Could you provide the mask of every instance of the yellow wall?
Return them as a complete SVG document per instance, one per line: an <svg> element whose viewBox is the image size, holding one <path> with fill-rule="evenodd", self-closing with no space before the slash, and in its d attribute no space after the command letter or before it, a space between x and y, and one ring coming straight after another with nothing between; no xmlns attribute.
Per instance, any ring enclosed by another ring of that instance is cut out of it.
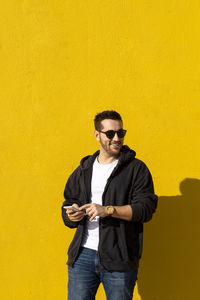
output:
<svg viewBox="0 0 200 300"><path fill-rule="evenodd" d="M69 1L57 0L9 0L1 3L0 16L0 49L1 149L0 154L1 202L0 226L1 230L1 240L0 293L1 299L12 300L24 299L45 300L66 299L66 252L74 232L63 225L60 214L60 209L63 198L63 191L67 177L78 164L81 157L94 152L98 146L93 137L93 118L96 113L105 109L117 109L124 117L124 126L128 131L126 143L137 151L137 157L145 161L153 174L156 192L160 197L160 204L157 214L151 223L145 225L144 253L139 275L139 279L134 299L151 300L179 300L198 299L198 285L200 264L199 219L200 172L199 167L200 97L200 2L196 0L176 0L172 1L148 0L73 0ZM105 299L102 288L98 294L97 299ZM178 189L181 182L182 190Z"/></svg>

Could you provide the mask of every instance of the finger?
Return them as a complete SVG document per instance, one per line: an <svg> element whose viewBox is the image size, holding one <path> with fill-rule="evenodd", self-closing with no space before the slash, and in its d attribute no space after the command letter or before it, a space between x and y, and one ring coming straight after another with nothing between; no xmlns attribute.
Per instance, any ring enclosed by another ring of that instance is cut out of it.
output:
<svg viewBox="0 0 200 300"><path fill-rule="evenodd" d="M75 203L73 204L72 205L72 206L79 209L79 206Z"/></svg>
<svg viewBox="0 0 200 300"><path fill-rule="evenodd" d="M93 220L96 216L94 213L89 220L91 223Z"/></svg>
<svg viewBox="0 0 200 300"><path fill-rule="evenodd" d="M66 214L69 216L73 216L74 215L74 211L72 210L66 210Z"/></svg>
<svg viewBox="0 0 200 300"><path fill-rule="evenodd" d="M78 219L78 221L81 221L82 220L84 216L80 216Z"/></svg>
<svg viewBox="0 0 200 300"><path fill-rule="evenodd" d="M86 213L89 217L92 217L93 216L95 212L93 211L88 211L90 212Z"/></svg>
<svg viewBox="0 0 200 300"><path fill-rule="evenodd" d="M86 209L87 211L88 208L92 206L92 205L93 204L89 203L84 205L78 208L81 209L79 210Z"/></svg>
<svg viewBox="0 0 200 300"><path fill-rule="evenodd" d="M92 205L90 205L87 209L86 207L86 212L88 212L88 213L92 211L95 212L95 207Z"/></svg>
<svg viewBox="0 0 200 300"><path fill-rule="evenodd" d="M75 210L69 209L67 210L67 214L72 215L74 215L78 212L73 211Z"/></svg>
<svg viewBox="0 0 200 300"><path fill-rule="evenodd" d="M90 217L89 221L93 221L93 220L97 215L98 214L94 212L90 215L92 216Z"/></svg>
<svg viewBox="0 0 200 300"><path fill-rule="evenodd" d="M70 220L74 222L78 222L81 218L70 218Z"/></svg>
<svg viewBox="0 0 200 300"><path fill-rule="evenodd" d="M84 215L80 215L82 216L78 216L74 218L76 221L79 221L83 219L84 217Z"/></svg>
<svg viewBox="0 0 200 300"><path fill-rule="evenodd" d="M86 209L86 213L87 215L91 215L93 212L92 208L88 208L90 209Z"/></svg>
<svg viewBox="0 0 200 300"><path fill-rule="evenodd" d="M78 215L80 216L69 215L68 217L71 218L69 219L76 222L82 219L84 217L82 216Z"/></svg>
<svg viewBox="0 0 200 300"><path fill-rule="evenodd" d="M80 211L81 212L75 212L69 213L70 216L77 217L85 215L84 214L84 213Z"/></svg>
<svg viewBox="0 0 200 300"><path fill-rule="evenodd" d="M69 214L67 213L72 213L74 211L71 209L66 209L66 213Z"/></svg>

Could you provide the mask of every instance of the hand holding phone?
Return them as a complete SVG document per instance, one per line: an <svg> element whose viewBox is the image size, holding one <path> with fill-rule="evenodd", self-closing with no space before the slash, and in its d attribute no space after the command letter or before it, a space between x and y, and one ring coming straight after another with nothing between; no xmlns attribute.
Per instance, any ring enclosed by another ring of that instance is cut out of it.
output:
<svg viewBox="0 0 200 300"><path fill-rule="evenodd" d="M80 210L77 204L73 204L73 206L63 206L64 209L66 209L66 213L70 221L77 222L81 221L85 216L84 210Z"/></svg>

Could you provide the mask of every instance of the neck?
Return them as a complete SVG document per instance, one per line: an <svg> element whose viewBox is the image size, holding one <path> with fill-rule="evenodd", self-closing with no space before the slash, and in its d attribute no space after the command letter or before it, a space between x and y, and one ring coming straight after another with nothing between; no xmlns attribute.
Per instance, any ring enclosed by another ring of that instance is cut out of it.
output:
<svg viewBox="0 0 200 300"><path fill-rule="evenodd" d="M100 153L97 159L99 160L97 161L101 164L109 164L116 160L118 157L119 156L112 156L106 155L104 152L103 154L100 150Z"/></svg>

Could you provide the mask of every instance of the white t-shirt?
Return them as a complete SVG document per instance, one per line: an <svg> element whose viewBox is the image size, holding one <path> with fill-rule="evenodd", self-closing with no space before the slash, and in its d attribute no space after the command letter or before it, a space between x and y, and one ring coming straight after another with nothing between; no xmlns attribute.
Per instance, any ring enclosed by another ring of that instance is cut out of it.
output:
<svg viewBox="0 0 200 300"><path fill-rule="evenodd" d="M94 203L102 205L102 196L107 180L110 176L113 170L117 164L118 163L118 159L113 162L109 164L100 164L96 158L94 162L93 167L91 186L91 203ZM99 238L99 218L98 216L91 222L89 221L89 217L87 217L86 226L82 242L82 246L88 248L95 250L99 249L98 248Z"/></svg>

